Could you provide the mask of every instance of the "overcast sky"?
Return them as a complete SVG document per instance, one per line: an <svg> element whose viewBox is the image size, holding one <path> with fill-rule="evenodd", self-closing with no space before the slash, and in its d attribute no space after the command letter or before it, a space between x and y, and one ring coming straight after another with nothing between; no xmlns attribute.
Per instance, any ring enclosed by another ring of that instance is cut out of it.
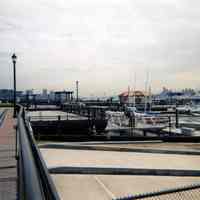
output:
<svg viewBox="0 0 200 200"><path fill-rule="evenodd" d="M0 88L12 88L12 65L10 57L13 51L18 55L17 68L17 86L19 90L23 89L32 88L39 89L46 88L50 90L60 90L64 89L74 90L76 80L80 80L80 91L81 95L110 95L117 94L127 89L129 84L134 89L134 76L136 76L136 89L144 90L147 74L149 74L149 85L151 85L153 91L160 91L164 85L169 88L182 88L187 87L200 88L200 1L196 0L84 0L0 0Z"/></svg>

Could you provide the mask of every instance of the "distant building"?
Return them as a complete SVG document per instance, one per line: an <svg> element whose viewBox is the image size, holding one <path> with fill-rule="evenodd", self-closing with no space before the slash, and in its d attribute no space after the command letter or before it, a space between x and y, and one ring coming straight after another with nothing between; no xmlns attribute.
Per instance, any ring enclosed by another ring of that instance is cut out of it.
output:
<svg viewBox="0 0 200 200"><path fill-rule="evenodd" d="M14 91L11 89L0 89L0 100L3 102L12 102L14 97ZM16 94L17 102L19 102L21 97L22 97L23 92L21 91L16 91Z"/></svg>
<svg viewBox="0 0 200 200"><path fill-rule="evenodd" d="M69 102L73 100L73 91L56 91L55 94L55 101L57 104L61 104L67 102Z"/></svg>
<svg viewBox="0 0 200 200"><path fill-rule="evenodd" d="M54 91L50 91L49 96L49 100L50 102L54 102L55 100L55 92Z"/></svg>
<svg viewBox="0 0 200 200"><path fill-rule="evenodd" d="M34 94L34 90L32 88L31 90L27 90L25 91L26 95L33 95Z"/></svg>
<svg viewBox="0 0 200 200"><path fill-rule="evenodd" d="M48 99L48 93L47 89L43 89L42 92L42 96L44 99Z"/></svg>
<svg viewBox="0 0 200 200"><path fill-rule="evenodd" d="M200 97L198 93L197 93L192 89L186 89L188 88L181 90L183 91L174 91L164 88L163 87L163 91L159 94L154 96L154 100L153 100L155 104L184 104L188 103L195 102L199 103L200 101Z"/></svg>
<svg viewBox="0 0 200 200"><path fill-rule="evenodd" d="M145 93L141 91L129 91L131 92L126 91L120 94L119 95L120 103L125 104L133 104L135 100L135 104L141 104L145 103Z"/></svg>

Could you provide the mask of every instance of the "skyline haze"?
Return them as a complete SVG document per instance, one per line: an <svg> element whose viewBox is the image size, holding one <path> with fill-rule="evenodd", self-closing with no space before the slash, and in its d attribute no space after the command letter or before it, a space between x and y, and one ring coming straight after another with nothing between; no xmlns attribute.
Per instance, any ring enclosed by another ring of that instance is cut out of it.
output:
<svg viewBox="0 0 200 200"><path fill-rule="evenodd" d="M146 0L84 0L68 0L70 1L60 0L56 1L50 0L20 0L16 1L8 0L2 0L0 3L0 66L1 70L0 77L0 88L12 88L12 66L11 55L15 52L18 57L17 62L17 90L24 90L32 88L40 90L45 87L49 90L75 90L75 83L78 79L80 83L80 96L89 96L93 94L96 96L115 95L127 90L129 84L134 89L134 77L136 73L136 89L140 90L144 90L148 72L150 77L149 83L153 92L160 91L164 86L171 89L192 88L200 88L200 82L198 76L200 72L200 61L199 57L200 49L200 14L199 12L200 2L196 1L182 0L162 0L158 1Z"/></svg>

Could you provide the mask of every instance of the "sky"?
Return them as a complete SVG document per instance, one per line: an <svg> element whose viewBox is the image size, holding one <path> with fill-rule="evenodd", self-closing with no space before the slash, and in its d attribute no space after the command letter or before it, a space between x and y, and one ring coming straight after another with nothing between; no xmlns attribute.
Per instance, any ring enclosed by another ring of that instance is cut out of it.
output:
<svg viewBox="0 0 200 200"><path fill-rule="evenodd" d="M144 90L146 81L153 92L161 91L164 86L171 89L192 88L196 89L200 88L200 11L200 1L194 0L82 0L0 0L0 88L12 88L12 65L11 56L14 51L18 57L17 62L17 90L23 90L32 88L39 90L46 88L50 90L74 90L76 81L78 79L80 95L85 96L93 95L98 96L106 96L115 95L127 90L129 84L132 89Z"/></svg>

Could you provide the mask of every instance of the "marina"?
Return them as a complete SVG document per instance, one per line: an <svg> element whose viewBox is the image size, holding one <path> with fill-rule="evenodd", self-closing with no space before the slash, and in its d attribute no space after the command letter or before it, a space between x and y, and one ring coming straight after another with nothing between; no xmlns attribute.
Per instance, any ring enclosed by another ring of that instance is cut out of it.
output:
<svg viewBox="0 0 200 200"><path fill-rule="evenodd" d="M164 122L165 125L159 126L154 122L157 118L153 118L153 124L147 122L135 119L135 126L131 123L133 119L128 116L122 111L109 111L109 107L103 107L105 114L98 115L94 108L100 109L97 107L93 107L94 113L85 112L84 106L73 109L52 111L45 110L39 111L28 111L27 118L30 122L35 133L42 128L34 129L36 122L44 123L56 121L66 123L71 120L75 120L79 123L83 120L91 121L99 118L104 115L107 121L107 125L104 131L98 133L93 129L88 136L92 139L89 143L85 137L85 142L80 142L80 134L74 142L70 142L76 133L71 129L67 131L61 128L52 129L52 135L57 135L57 141L51 142L47 140L54 140L54 137L49 137L43 140L42 135L51 132L47 129L40 133L41 137L37 137L40 150L54 182L57 190L62 199L68 199L66 198L77 199L81 196L88 199L116 199L121 196L127 196L130 192L131 188L128 184L133 184L137 181L142 184L137 185L134 190L135 195L145 192L151 192L157 190L165 190L169 188L171 183L177 183L172 185L176 187L198 183L198 176L200 176L199 165L199 159L200 151L198 143L189 142L183 143L180 136L190 136L195 142L195 136L198 136L198 129L195 133L187 134L191 130L187 129L185 134L181 128L183 119L189 121L192 116L179 114L177 119L176 113L167 113L157 112L156 114L159 118L158 124ZM166 134L170 141L170 137L176 137L180 139L179 143L163 142ZM133 139L142 136L147 139L154 138L153 140L136 142L132 142L128 139L135 140ZM84 194L72 192L84 182ZM67 135L69 131L71 134L66 138L60 137L63 133ZM141 115L149 120L153 115ZM154 181L153 187L148 187L150 181ZM195 117L196 123L198 123L198 116ZM177 123L176 119L180 128L175 128ZM66 186L71 189L65 191ZM99 142L103 139L106 142ZM194 118L190 120L194 123ZM127 141L122 142L122 138ZM124 186L119 188L119 184Z"/></svg>
<svg viewBox="0 0 200 200"><path fill-rule="evenodd" d="M117 199L118 197L130 195L133 190L135 195L145 192L151 192L170 188L171 184L176 187L199 183L198 177L200 174L199 167L199 159L200 151L198 143L178 143L162 142L160 135L166 135L175 137L186 136L199 136L198 129L190 133L187 124L182 124L183 120L198 123L198 116L193 117L189 115L183 115L179 114L177 119L176 113L169 114L160 112L156 114L157 118L154 118L150 115L141 115L148 120L141 119L140 115L134 119L121 111L109 111L109 108L104 108L105 112L104 116L107 121L107 125L104 132L100 132L101 137L106 136L107 141L103 142L97 141L101 138L96 138L97 142L78 142L78 141L71 143L66 141L54 142L43 141L39 142L39 147L57 189L62 199L76 199L81 197L85 199ZM71 113L64 111L44 111L39 111L41 116L48 115L46 120L50 120L49 116L54 116L55 120L65 120L66 115L76 117L79 121L82 116L90 120L98 116L93 114L84 116L81 108L72 110ZM148 137L154 137L159 136L154 141L141 142L122 141L116 142L111 141L116 137L125 137L130 138L139 136ZM76 193L75 190L80 187L84 183L83 192ZM96 132L91 132L91 137L95 138ZM150 188L148 184L153 181ZM180 128L176 128L177 122ZM70 190L64 190L67 186ZM130 189L135 185L134 190ZM31 115L35 116L34 111ZM36 120L32 117L32 121ZM181 128L182 126L187 128Z"/></svg>
<svg viewBox="0 0 200 200"><path fill-rule="evenodd" d="M24 1L0 0L0 67L1 71L0 76L0 200L200 200L200 61L199 56L200 14L199 10L200 1L178 0L169 1L165 0L156 1L148 0L83 0L57 0Z"/></svg>

